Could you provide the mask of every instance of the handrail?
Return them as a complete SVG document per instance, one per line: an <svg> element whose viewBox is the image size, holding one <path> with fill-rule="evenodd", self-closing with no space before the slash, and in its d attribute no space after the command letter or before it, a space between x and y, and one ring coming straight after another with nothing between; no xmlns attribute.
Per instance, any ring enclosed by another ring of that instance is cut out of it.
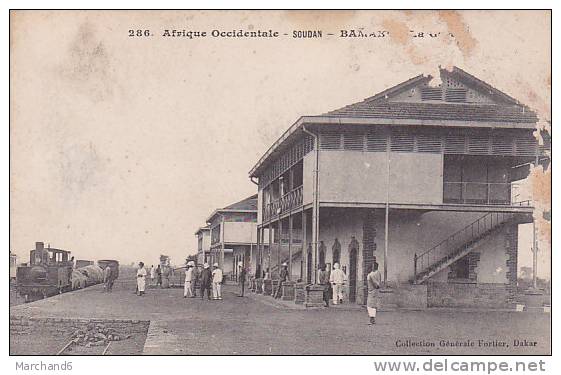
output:
<svg viewBox="0 0 561 375"><path fill-rule="evenodd" d="M442 250L446 244L452 243L458 247L476 239L487 233L506 221L512 218L514 214L507 212L491 212L486 214L457 231L429 249L423 252L419 255L414 253L414 282L417 282L417 276L419 271L422 273L426 271L431 267L440 263L445 259L448 259L455 254L447 245L444 253ZM431 264L431 255L433 261Z"/></svg>
<svg viewBox="0 0 561 375"><path fill-rule="evenodd" d="M266 220L277 215L279 209L283 211L300 207L303 202L303 185L301 185L286 193L281 197L270 202L265 205L263 215L265 220Z"/></svg>

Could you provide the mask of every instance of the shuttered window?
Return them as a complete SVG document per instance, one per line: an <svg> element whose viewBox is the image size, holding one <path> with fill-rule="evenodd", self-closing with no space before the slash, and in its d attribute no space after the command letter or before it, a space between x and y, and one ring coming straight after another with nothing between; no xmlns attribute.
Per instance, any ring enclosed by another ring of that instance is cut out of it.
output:
<svg viewBox="0 0 561 375"><path fill-rule="evenodd" d="M386 132L380 131L373 131L375 132L370 132L366 134L366 150L372 152L386 152L387 148L387 137Z"/></svg>
<svg viewBox="0 0 561 375"><path fill-rule="evenodd" d="M363 151L364 149L364 135L361 133L344 133L343 137L343 141L344 149L347 150Z"/></svg>
<svg viewBox="0 0 561 375"><path fill-rule="evenodd" d="M414 149L415 139L414 135L410 133L405 130L393 130L391 137L391 151L402 152L412 152Z"/></svg>
<svg viewBox="0 0 561 375"><path fill-rule="evenodd" d="M449 88L446 90L445 97L445 101L448 102L466 102L467 92L468 91L464 88Z"/></svg>
<svg viewBox="0 0 561 375"><path fill-rule="evenodd" d="M441 153L442 149L442 140L440 135L436 132L432 132L426 131L428 132L421 132L416 135L417 139L417 152L434 153Z"/></svg>
<svg viewBox="0 0 561 375"><path fill-rule="evenodd" d="M442 89L440 88L424 87L421 90L421 98L423 101L432 100L442 100Z"/></svg>
<svg viewBox="0 0 561 375"><path fill-rule="evenodd" d="M516 139L516 155L523 156L532 156L536 155L537 140L532 136L528 137L521 137Z"/></svg>
<svg viewBox="0 0 561 375"><path fill-rule="evenodd" d="M513 137L508 134L502 134L493 134L492 139L492 155L514 155L514 141Z"/></svg>
<svg viewBox="0 0 561 375"><path fill-rule="evenodd" d="M457 133L446 134L445 139L444 152L448 154L465 154L465 135Z"/></svg>
<svg viewBox="0 0 561 375"><path fill-rule="evenodd" d="M327 150L337 150L341 149L341 136L342 134L335 132L326 132L320 134L320 149Z"/></svg>
<svg viewBox="0 0 561 375"><path fill-rule="evenodd" d="M487 135L470 135L468 138L468 154L477 154L484 155L489 154L489 143L490 137Z"/></svg>

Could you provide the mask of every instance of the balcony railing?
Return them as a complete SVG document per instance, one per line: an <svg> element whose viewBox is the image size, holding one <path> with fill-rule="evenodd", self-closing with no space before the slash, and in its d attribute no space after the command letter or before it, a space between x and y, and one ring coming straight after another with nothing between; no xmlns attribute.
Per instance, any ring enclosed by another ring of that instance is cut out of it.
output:
<svg viewBox="0 0 561 375"><path fill-rule="evenodd" d="M516 204L517 200L514 196L516 192L517 183L498 183L476 182L444 182L443 197L443 203L471 204L486 205L511 205Z"/></svg>
<svg viewBox="0 0 561 375"><path fill-rule="evenodd" d="M268 220L272 218L277 216L283 212L300 207L303 201L303 187L301 186L285 194L281 198L269 203L265 205L263 213L263 219Z"/></svg>

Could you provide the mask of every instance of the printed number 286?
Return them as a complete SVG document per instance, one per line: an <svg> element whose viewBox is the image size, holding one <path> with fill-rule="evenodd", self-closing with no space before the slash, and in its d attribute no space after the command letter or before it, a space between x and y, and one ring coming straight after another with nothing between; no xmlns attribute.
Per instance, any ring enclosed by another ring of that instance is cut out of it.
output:
<svg viewBox="0 0 561 375"><path fill-rule="evenodd" d="M152 34L150 34L150 30L146 29L144 30L140 29L134 30L130 29L132 30L128 30L128 36L131 37L148 37Z"/></svg>

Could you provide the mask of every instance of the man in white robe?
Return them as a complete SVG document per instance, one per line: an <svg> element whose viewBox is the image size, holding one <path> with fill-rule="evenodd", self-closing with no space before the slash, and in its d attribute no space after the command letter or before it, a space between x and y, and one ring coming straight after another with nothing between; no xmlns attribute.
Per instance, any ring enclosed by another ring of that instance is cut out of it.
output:
<svg viewBox="0 0 561 375"><path fill-rule="evenodd" d="M147 272L145 268L144 269L144 264L143 262L139 262L139 268L137 271L137 284L138 294L139 296L143 296L145 292L146 280Z"/></svg>
<svg viewBox="0 0 561 375"><path fill-rule="evenodd" d="M191 285L191 284L193 280L193 265L189 261L186 266L185 274L184 291L184 297L185 299L189 295L190 298L194 297L193 296Z"/></svg>
<svg viewBox="0 0 561 375"><path fill-rule="evenodd" d="M214 269L212 273L213 299L216 300L222 300L221 290L221 286L223 279L223 275L222 271L219 267L219 263L214 263L213 268L214 266Z"/></svg>

